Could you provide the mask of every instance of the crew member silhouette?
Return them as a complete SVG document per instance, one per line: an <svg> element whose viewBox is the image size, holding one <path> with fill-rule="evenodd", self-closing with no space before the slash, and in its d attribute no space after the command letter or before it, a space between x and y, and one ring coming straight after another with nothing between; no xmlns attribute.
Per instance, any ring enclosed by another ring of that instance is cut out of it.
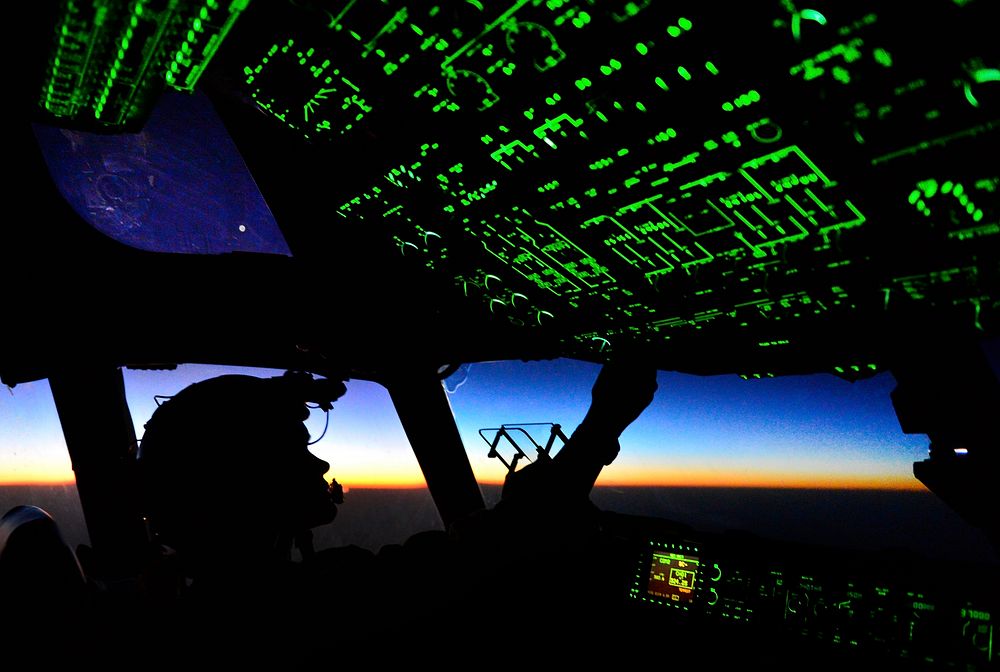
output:
<svg viewBox="0 0 1000 672"><path fill-rule="evenodd" d="M303 422L310 415L306 401L319 385L328 403L347 391L341 381L314 381L300 373L269 379L230 374L192 384L161 405L147 424L138 455L147 515L158 542L176 550L184 573L203 589L244 592L249 584L258 587L288 561L294 539L310 528L333 521L343 494L336 482L330 487L324 477L330 466L308 450L309 433Z"/></svg>

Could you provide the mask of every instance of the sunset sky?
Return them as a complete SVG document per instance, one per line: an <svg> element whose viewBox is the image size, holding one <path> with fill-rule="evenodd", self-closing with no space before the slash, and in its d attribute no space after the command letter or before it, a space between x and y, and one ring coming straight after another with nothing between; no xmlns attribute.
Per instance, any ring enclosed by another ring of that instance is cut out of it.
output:
<svg viewBox="0 0 1000 672"><path fill-rule="evenodd" d="M700 377L661 371L657 395L651 407L623 434L621 455L603 474L598 484L923 489L912 475L912 462L926 457L927 438L902 434L888 396L895 383L887 373L853 384L825 375L745 381L735 376ZM501 482L505 470L498 460L486 458L488 448L476 430L505 423L560 422L569 434L586 412L598 365L571 360L472 364L448 381L452 406L479 482ZM334 405L328 433L312 450L333 465L330 474L348 487L423 486L422 477L385 389L372 382L350 381L347 394ZM46 380L20 385L0 397L0 484L72 481L73 475ZM233 371L263 376L280 375L280 371L185 365L172 372L124 371L127 393L138 435L155 408L153 395L169 395L198 380ZM323 430L323 412L315 411L307 424L315 437ZM547 431L542 427L537 440L542 441Z"/></svg>

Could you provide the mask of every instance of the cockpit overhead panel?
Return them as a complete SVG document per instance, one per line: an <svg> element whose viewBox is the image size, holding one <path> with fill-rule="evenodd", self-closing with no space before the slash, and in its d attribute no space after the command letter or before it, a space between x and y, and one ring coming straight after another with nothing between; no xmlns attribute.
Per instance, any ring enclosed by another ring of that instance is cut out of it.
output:
<svg viewBox="0 0 1000 672"><path fill-rule="evenodd" d="M189 89L195 75L217 100L228 101L226 122L260 145L247 158L253 172L310 174L323 189L293 196L308 199L322 232L373 231L385 243L381 258L415 277L433 277L445 291L436 299L451 313L474 315L521 334L555 336L564 353L595 360L631 348L656 353L662 366L760 377L805 369L861 378L886 366L874 332L942 326L974 337L998 333L1000 297L1000 176L995 159L1000 118L1000 81L990 2L940 0L914 8L896 3L668 3L579 0L520 0L439 4L315 2L232 4L227 14L214 3L191 3L190 25L173 15L162 34L183 40L169 58L147 60L163 86ZM148 32L164 14L138 1L118 18ZM74 47L60 35L46 82L62 82L59 50ZM101 106L102 97L87 89L80 104ZM41 105L57 118L61 109L43 94ZM309 245L305 227L289 247ZM248 123L268 136L252 138Z"/></svg>

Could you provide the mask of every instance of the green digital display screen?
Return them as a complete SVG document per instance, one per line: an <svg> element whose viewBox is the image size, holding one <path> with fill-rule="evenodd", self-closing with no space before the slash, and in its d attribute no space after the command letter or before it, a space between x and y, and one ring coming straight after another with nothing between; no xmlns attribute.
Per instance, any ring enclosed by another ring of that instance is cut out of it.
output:
<svg viewBox="0 0 1000 672"><path fill-rule="evenodd" d="M691 603L694 599L694 593L700 559L694 556L670 552L656 551L652 555L646 592L651 596L669 602L681 604Z"/></svg>

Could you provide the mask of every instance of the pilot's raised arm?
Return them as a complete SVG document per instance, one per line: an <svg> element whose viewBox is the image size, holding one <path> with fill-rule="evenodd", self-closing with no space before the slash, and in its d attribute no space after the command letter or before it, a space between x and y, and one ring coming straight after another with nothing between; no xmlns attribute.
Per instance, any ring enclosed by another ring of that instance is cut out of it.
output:
<svg viewBox="0 0 1000 672"><path fill-rule="evenodd" d="M613 563L601 532L601 514L590 500L590 493L602 469L617 457L620 435L651 402L657 388L655 368L622 363L604 365L593 387L591 409L555 458L538 460L507 477L500 502L491 510L482 511L452 525L450 533L459 543L453 548L460 591L452 599L459 606L449 612L464 613L481 603L489 604L496 623L530 614L535 623L555 624L564 631L573 630L573 638L553 638L563 645L578 638L598 640L610 607L618 600L617 576L603 563ZM475 629L456 622L467 637L483 637ZM436 585L428 594L438 596L445 593ZM555 585L561 586L558 599L551 599ZM581 590L563 590L567 586L587 586Z"/></svg>
<svg viewBox="0 0 1000 672"><path fill-rule="evenodd" d="M558 454L549 462L537 462L509 475L504 485L502 500L508 502L524 499L538 503L555 498L563 502L567 499L586 500L604 466L611 464L620 450L618 439L622 433L650 404L657 388L656 369L649 366L627 363L609 363L603 367L592 389L592 403L584 419Z"/></svg>

